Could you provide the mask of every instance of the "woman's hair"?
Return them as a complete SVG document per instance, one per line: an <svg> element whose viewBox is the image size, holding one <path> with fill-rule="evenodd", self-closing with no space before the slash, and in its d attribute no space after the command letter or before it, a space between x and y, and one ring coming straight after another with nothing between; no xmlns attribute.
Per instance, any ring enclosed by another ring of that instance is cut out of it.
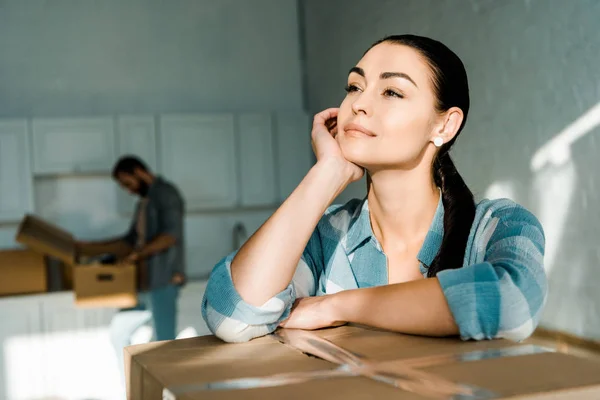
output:
<svg viewBox="0 0 600 400"><path fill-rule="evenodd" d="M433 162L433 175L434 181L441 190L444 209L444 229L443 240L439 251L428 270L428 277L433 277L442 270L462 267L466 245L475 214L475 206L473 195L458 172L449 154L450 149L465 125L470 105L468 82L465 68L459 57L441 42L425 37L413 35L396 35L386 37L373 44L371 48L381 43L388 43L407 46L412 48L419 52L431 69L432 84L437 101L435 105L438 112L444 112L453 107L459 107L465 116L457 133L452 140L441 146Z"/></svg>

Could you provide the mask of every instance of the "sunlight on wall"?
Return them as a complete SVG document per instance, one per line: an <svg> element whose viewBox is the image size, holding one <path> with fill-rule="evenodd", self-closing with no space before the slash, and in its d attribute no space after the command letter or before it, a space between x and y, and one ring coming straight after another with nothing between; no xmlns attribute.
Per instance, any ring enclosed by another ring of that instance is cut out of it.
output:
<svg viewBox="0 0 600 400"><path fill-rule="evenodd" d="M532 188L536 206L536 212L545 231L546 237L546 251L545 260L546 270L549 275L552 270L561 241L568 223L567 218L569 210L573 200L577 183L577 173L575 165L571 157L571 145L600 125L600 101L535 152L531 160L530 166L534 175Z"/></svg>
<svg viewBox="0 0 600 400"><path fill-rule="evenodd" d="M485 198L492 199L507 198L517 202L515 190L513 183L508 181L499 181L491 184L485 192Z"/></svg>
<svg viewBox="0 0 600 400"><path fill-rule="evenodd" d="M599 102L553 138L536 151L532 157L530 165L533 172L537 172L549 164L557 166L563 165L571 159L571 152L570 146L580 138L584 136L595 128L600 125L600 102Z"/></svg>
<svg viewBox="0 0 600 400"><path fill-rule="evenodd" d="M532 189L534 192L536 208L535 212L539 219L543 227L546 239L545 254L544 262L547 274L550 275L553 268L557 253L560 247L560 243L568 223L567 219L574 195L577 184L577 175L575 166L572 160L570 160L559 166L552 164L537 172L533 179Z"/></svg>

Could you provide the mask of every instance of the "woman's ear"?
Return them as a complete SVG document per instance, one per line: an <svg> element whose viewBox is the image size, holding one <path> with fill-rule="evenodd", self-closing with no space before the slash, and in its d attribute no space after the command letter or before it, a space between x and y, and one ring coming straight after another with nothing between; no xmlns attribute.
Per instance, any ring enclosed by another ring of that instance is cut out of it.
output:
<svg viewBox="0 0 600 400"><path fill-rule="evenodd" d="M457 107L452 107L441 116L440 122L437 126L432 135L431 141L433 142L437 138L443 139L443 143L446 143L450 141L455 137L459 130L463 120L464 115L461 109Z"/></svg>

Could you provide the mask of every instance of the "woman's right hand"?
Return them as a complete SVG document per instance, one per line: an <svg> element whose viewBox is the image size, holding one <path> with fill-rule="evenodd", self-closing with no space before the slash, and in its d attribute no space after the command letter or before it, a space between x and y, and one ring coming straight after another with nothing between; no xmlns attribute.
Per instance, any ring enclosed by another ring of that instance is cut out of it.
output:
<svg viewBox="0 0 600 400"><path fill-rule="evenodd" d="M339 168L342 173L346 175L348 179L348 183L361 179L364 174L363 168L345 159L338 143L335 138L337 131L337 123L331 125L331 121L336 122L339 108L329 108L315 115L311 134L312 142L312 147L317 159L317 163L327 164L335 168Z"/></svg>

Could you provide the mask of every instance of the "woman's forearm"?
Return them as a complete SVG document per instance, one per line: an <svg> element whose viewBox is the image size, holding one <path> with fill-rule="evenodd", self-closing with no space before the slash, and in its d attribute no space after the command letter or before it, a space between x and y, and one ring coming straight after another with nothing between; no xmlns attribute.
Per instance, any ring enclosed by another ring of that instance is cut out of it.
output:
<svg viewBox="0 0 600 400"><path fill-rule="evenodd" d="M348 183L349 179L334 162L321 162L314 165L299 185L280 207L241 248L233 260L231 266L231 273L234 286L242 298L252 305L259 306L288 286L292 278L299 259L312 233L325 210Z"/></svg>
<svg viewBox="0 0 600 400"><path fill-rule="evenodd" d="M360 289L343 291L331 296L332 309L335 314L334 319L349 322L366 325L403 333L431 336L447 336L459 334L459 330L455 322L440 285L436 278L430 278L403 283Z"/></svg>

